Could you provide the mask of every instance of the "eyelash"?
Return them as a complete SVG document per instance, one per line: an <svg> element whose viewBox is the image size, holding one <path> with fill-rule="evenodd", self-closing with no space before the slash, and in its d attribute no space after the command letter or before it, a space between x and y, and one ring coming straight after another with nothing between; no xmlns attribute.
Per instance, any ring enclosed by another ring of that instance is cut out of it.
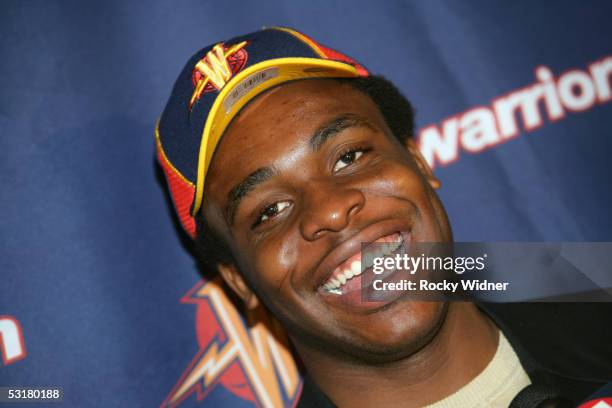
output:
<svg viewBox="0 0 612 408"><path fill-rule="evenodd" d="M283 201L278 201L271 204L264 205L263 208L259 212L256 220L252 227L253 228L257 227L260 224L266 221L262 219L265 214L266 210L281 203L287 202L290 200L281 200ZM274 217L282 211L285 207L284 208L280 210L277 214L271 217L270 218ZM291 205L292 204L288 204L287 206Z"/></svg>
<svg viewBox="0 0 612 408"><path fill-rule="evenodd" d="M372 149L362 146L354 146L343 149L339 154L338 153L336 160L334 162L334 169L336 165L339 161L340 161L342 157L348 154L353 153L361 153L363 154L359 157L355 158L353 162L346 165L348 166L358 161L361 157L364 154L370 151Z"/></svg>
<svg viewBox="0 0 612 408"><path fill-rule="evenodd" d="M342 157L348 154L355 153L362 153L362 155L370 151L371 149L366 147L352 146L354 147L349 147L343 150L338 154L334 163L334 167L340 161ZM281 203L286 202L290 200L285 200L281 201L278 201L271 204L264 205L262 209L259 212L256 220L252 226L254 228L266 221L262 219L265 214L266 210ZM352 163L345 165L349 166L359 160L362 156L358 156ZM282 209L273 216L269 217L272 218L279 214L285 208L292 204L288 204L287 206Z"/></svg>

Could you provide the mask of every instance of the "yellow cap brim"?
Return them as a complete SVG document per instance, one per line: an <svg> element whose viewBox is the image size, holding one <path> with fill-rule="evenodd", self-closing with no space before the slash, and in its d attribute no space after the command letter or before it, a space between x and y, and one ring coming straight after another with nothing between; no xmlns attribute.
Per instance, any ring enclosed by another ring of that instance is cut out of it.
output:
<svg viewBox="0 0 612 408"><path fill-rule="evenodd" d="M252 99L266 90L282 83L301 79L318 78L336 78L359 77L360 75L357 69L351 65L343 62L313 58L283 58L269 60L256 64L240 72L223 87L209 112L202 134L198 160L198 164L195 195L192 211L194 217L202 206L205 179L216 148L219 143L224 132L235 115Z"/></svg>

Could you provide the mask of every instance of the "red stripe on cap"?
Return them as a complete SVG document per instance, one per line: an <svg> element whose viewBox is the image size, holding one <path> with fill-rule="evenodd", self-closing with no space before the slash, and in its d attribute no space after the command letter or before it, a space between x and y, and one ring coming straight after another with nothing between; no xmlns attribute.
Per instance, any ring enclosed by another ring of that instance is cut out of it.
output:
<svg viewBox="0 0 612 408"><path fill-rule="evenodd" d="M316 41L302 33L299 33L316 45L325 55L328 59L333 60L344 62L354 66L357 70L360 76L365 77L370 75L366 68L361 65L354 60L347 56L337 51L322 45Z"/></svg>
<svg viewBox="0 0 612 408"><path fill-rule="evenodd" d="M196 228L195 221L191 214L190 210L192 205L195 192L195 187L184 179L172 166L164 153L161 145L158 140L157 147L157 158L164 172L176 212L183 228L192 239L195 239L196 233Z"/></svg>

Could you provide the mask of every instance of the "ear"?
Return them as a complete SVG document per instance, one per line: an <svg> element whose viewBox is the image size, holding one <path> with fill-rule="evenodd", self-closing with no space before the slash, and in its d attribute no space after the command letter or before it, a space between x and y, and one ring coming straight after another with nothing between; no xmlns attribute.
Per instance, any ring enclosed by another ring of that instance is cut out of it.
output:
<svg viewBox="0 0 612 408"><path fill-rule="evenodd" d="M259 304L259 300L255 294L248 286L240 273L234 265L218 264L217 268L222 278L237 296L242 299L248 309L255 309Z"/></svg>
<svg viewBox="0 0 612 408"><path fill-rule="evenodd" d="M406 147L408 151L415 161L419 169L430 185L434 189L439 189L441 186L440 180L435 177L431 168L421 153L417 146L415 142L412 138L408 138L406 143Z"/></svg>

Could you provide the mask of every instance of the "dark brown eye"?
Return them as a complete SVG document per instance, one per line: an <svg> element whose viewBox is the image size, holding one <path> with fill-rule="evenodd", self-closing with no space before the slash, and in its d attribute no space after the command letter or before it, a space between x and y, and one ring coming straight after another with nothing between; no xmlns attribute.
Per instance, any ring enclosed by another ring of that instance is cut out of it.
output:
<svg viewBox="0 0 612 408"><path fill-rule="evenodd" d="M342 169L353 163L360 158L363 154L363 150L352 150L342 154L337 161L334 166L334 172Z"/></svg>
<svg viewBox="0 0 612 408"><path fill-rule="evenodd" d="M276 203L275 203L264 208L259 217L256 224L260 223L274 217L283 211L287 207L290 205L290 201L281 201Z"/></svg>

